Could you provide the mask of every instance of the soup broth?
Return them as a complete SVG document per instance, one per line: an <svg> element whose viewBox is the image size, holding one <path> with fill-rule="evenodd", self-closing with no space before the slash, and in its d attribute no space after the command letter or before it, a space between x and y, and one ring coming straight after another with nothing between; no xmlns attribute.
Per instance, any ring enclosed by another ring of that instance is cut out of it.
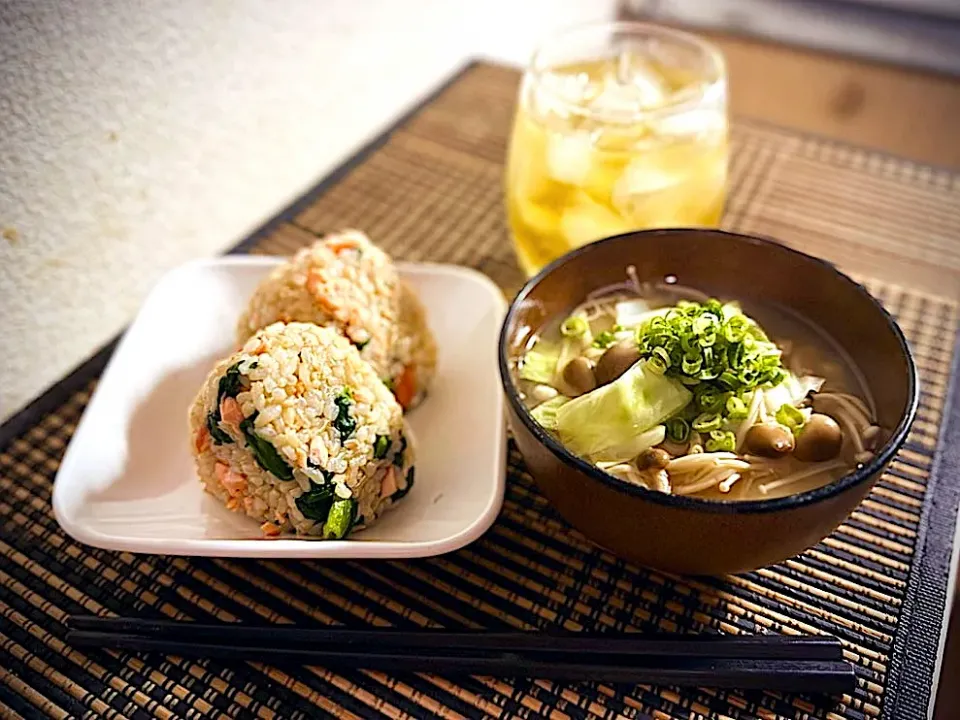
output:
<svg viewBox="0 0 960 720"><path fill-rule="evenodd" d="M596 293L567 315L550 320L530 342L517 363L515 380L534 419L571 451L621 480L659 491L720 501L764 500L804 492L835 481L869 459L887 436L876 424L874 403L858 370L843 350L825 333L791 311L775 305L714 300L693 289L669 285L645 286L634 281Z"/></svg>

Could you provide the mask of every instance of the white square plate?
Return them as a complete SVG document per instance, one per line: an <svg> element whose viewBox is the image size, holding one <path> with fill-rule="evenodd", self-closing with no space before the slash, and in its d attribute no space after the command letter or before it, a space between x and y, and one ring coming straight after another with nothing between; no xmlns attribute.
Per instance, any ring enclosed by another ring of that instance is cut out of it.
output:
<svg viewBox="0 0 960 720"><path fill-rule="evenodd" d="M190 263L168 273L155 286L109 362L64 456L53 490L54 515L65 531L80 542L106 549L165 554L285 558L392 558L429 556L458 549L479 537L494 522L503 501L505 481L505 440L502 396L496 360L497 337L506 306L500 291L483 275L464 268L427 264L399 264L402 276L414 287L425 306L439 346L438 371L433 388L422 405L407 416L417 448L417 484L412 492L373 526L343 541L321 541L291 538L264 540L254 520L227 510L201 489L188 446L187 408L215 360L232 351L235 322L259 280L282 260L273 258L233 256Z"/></svg>

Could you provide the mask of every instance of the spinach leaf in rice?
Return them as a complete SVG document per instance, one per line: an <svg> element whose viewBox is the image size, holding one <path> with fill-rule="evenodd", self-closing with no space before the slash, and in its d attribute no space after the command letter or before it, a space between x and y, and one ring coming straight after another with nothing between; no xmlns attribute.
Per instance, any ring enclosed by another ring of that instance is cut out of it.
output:
<svg viewBox="0 0 960 720"><path fill-rule="evenodd" d="M245 389L244 382L244 377L240 372L238 362L228 368L219 381L215 409L208 414L206 422L208 430L213 441L217 445L230 444L234 442L232 437L219 427L222 420L220 408L224 398L234 398ZM256 367L257 363L255 362L250 365L251 369Z"/></svg>
<svg viewBox="0 0 960 720"><path fill-rule="evenodd" d="M358 423L351 413L351 409L354 403L351 389L347 386L334 401L338 409L338 413L333 423L334 427L339 431L341 442L346 440L354 434Z"/></svg>
<svg viewBox="0 0 960 720"><path fill-rule="evenodd" d="M259 412L255 412L240 423L240 429L246 439L252 455L261 468L282 480L293 480L293 471L272 444L254 432L253 427Z"/></svg>
<svg viewBox="0 0 960 720"><path fill-rule="evenodd" d="M335 499L333 485L329 482L321 485L312 482L308 491L301 494L295 501L296 506L305 517L311 520L322 522L326 520Z"/></svg>
<svg viewBox="0 0 960 720"><path fill-rule="evenodd" d="M242 376L239 370L239 363L236 363L227 369L219 382L217 400L218 406L224 397L236 397L243 389Z"/></svg>
<svg viewBox="0 0 960 720"><path fill-rule="evenodd" d="M408 494L408 493L413 486L415 481L415 468L411 466L406 475L406 487L397 490L391 497L394 502L398 501Z"/></svg>
<svg viewBox="0 0 960 720"><path fill-rule="evenodd" d="M232 437L219 427L220 418L219 417L219 408L216 412L212 412L207 415L206 425L213 442L218 445L234 443Z"/></svg>
<svg viewBox="0 0 960 720"><path fill-rule="evenodd" d="M401 468L404 463L404 457L407 446L407 440L404 434L401 433L400 438L400 446L393 458L393 465Z"/></svg>

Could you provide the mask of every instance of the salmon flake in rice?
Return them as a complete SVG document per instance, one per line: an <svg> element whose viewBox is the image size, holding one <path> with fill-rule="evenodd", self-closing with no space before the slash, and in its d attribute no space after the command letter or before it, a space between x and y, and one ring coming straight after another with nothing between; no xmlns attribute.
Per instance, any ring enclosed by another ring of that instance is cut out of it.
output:
<svg viewBox="0 0 960 720"><path fill-rule="evenodd" d="M401 368L395 380L394 393L405 410L410 410L421 403L433 382L437 363L437 345L428 323L425 308L411 287L401 280L398 316L399 320L398 336L394 351L394 367Z"/></svg>

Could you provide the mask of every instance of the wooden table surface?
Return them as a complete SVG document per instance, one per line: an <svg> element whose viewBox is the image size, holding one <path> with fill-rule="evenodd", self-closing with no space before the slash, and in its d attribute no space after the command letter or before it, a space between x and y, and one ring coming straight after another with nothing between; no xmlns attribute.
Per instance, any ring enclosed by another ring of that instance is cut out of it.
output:
<svg viewBox="0 0 960 720"><path fill-rule="evenodd" d="M765 120L784 126L844 140L856 145L871 147L914 160L936 165L960 168L960 78L941 76L910 69L870 63L865 61L727 36L710 35L727 57L731 89L731 105L734 113Z"/></svg>

